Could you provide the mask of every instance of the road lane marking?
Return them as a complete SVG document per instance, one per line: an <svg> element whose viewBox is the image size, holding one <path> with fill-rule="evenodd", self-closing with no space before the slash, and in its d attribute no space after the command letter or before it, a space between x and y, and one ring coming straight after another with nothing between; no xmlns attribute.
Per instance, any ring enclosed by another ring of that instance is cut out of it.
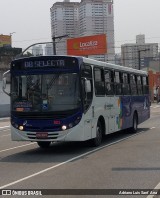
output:
<svg viewBox="0 0 160 198"><path fill-rule="evenodd" d="M9 129L11 127L9 126L2 126L4 127L0 127L0 132L6 129Z"/></svg>
<svg viewBox="0 0 160 198"><path fill-rule="evenodd" d="M0 130L0 135L4 132L9 131L9 129L3 129L5 130Z"/></svg>
<svg viewBox="0 0 160 198"><path fill-rule="evenodd" d="M123 141L131 138L145 132L146 131L142 131L136 134L134 134L128 137L124 138L120 140L118 140L109 144L102 146L87 152L77 156L77 157L72 158L56 165L50 167L42 170L33 174L30 175L22 178L18 180L12 182L2 186L0 186L0 189L3 189L16 184L22 182L31 178L39 175L51 170L61 166L68 163L83 157L90 154L100 150L104 148L108 147Z"/></svg>
<svg viewBox="0 0 160 198"><path fill-rule="evenodd" d="M10 148L3 150L0 151L0 153L11 150L23 147L28 146L36 143L34 142L32 143L31 143L19 146Z"/></svg>
<svg viewBox="0 0 160 198"><path fill-rule="evenodd" d="M4 120L10 121L10 117L6 117L4 118L0 118L0 121L6 121Z"/></svg>
<svg viewBox="0 0 160 198"><path fill-rule="evenodd" d="M153 127L149 129L151 129L151 130L156 128L157 127Z"/></svg>
<svg viewBox="0 0 160 198"><path fill-rule="evenodd" d="M152 190L157 190L157 192L160 188L160 183L156 184L158 185ZM149 195L145 198L154 198L155 197L156 198L157 196L158 195ZM158 197L159 197L160 196L158 196Z"/></svg>
<svg viewBox="0 0 160 198"><path fill-rule="evenodd" d="M11 135L9 134L5 135L0 136L1 137L5 137Z"/></svg>
<svg viewBox="0 0 160 198"><path fill-rule="evenodd" d="M160 106L151 106L151 108L156 109L154 108L159 108Z"/></svg>

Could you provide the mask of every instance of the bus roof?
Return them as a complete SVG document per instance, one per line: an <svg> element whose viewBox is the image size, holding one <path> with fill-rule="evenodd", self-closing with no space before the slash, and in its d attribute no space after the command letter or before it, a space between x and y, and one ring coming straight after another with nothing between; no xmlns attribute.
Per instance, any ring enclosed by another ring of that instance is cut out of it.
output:
<svg viewBox="0 0 160 198"><path fill-rule="evenodd" d="M63 57L72 57L80 59L82 58L83 62L86 63L95 65L108 68L109 69L119 70L121 71L133 73L144 75L148 75L149 74L145 71L135 69L119 65L114 64L101 61L97 61L97 60L84 57L80 56L76 56L60 55L54 55L54 56ZM48 56L42 55L43 56L38 56L22 57L17 57L17 59L13 60L13 62L19 60L21 60L33 58L48 57L52 57L52 56Z"/></svg>
<svg viewBox="0 0 160 198"><path fill-rule="evenodd" d="M123 66L110 63L99 61L88 58L83 57L83 61L86 63L95 65L105 67L110 69L119 70L121 71L134 73L143 75L147 75L149 74L145 71L135 69Z"/></svg>

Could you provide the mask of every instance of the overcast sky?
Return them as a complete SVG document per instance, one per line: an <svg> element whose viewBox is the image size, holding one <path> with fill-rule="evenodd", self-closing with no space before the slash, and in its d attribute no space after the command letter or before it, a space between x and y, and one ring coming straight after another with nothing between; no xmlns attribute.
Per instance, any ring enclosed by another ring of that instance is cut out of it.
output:
<svg viewBox="0 0 160 198"><path fill-rule="evenodd" d="M50 41L51 36L50 15L50 9L56 1L54 0L0 0L0 34L9 34L16 31L12 36L13 43L13 47L20 47L24 48L33 43L38 42ZM137 34L145 34L146 42L153 42L160 43L160 0L114 0L114 16L115 38L115 46L117 51L121 44L135 42L135 38Z"/></svg>

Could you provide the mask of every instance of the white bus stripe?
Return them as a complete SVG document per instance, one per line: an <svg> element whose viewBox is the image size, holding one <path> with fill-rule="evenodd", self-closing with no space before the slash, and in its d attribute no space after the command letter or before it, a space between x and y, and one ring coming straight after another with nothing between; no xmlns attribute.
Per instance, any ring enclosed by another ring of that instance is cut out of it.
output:
<svg viewBox="0 0 160 198"><path fill-rule="evenodd" d="M158 183L158 185L152 190L159 190L160 188L160 183ZM157 197L157 195L148 195L147 198L153 198L156 197L154 198L158 197L157 198L160 196Z"/></svg>

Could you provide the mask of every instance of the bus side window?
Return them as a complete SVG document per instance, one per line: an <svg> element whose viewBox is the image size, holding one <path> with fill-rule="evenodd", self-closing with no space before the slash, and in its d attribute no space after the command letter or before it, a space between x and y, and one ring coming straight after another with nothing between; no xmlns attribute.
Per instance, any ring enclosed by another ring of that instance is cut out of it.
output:
<svg viewBox="0 0 160 198"><path fill-rule="evenodd" d="M86 111L89 107L92 101L93 97L93 87L92 72L92 67L90 65L84 64L81 67L81 78L82 88L83 102L85 111L86 113ZM91 92L86 93L85 90L85 82L84 84L85 80L83 79L86 79L90 81L91 85Z"/></svg>
<svg viewBox="0 0 160 198"><path fill-rule="evenodd" d="M130 82L131 94L133 95L137 95L137 90L136 77L134 74L130 74Z"/></svg>
<svg viewBox="0 0 160 198"><path fill-rule="evenodd" d="M147 76L144 76L142 77L143 81L143 94L148 94L149 92L148 79L148 77Z"/></svg>
<svg viewBox="0 0 160 198"><path fill-rule="evenodd" d="M119 71L115 71L114 81L115 85L115 94L118 95L122 95L122 90L121 77L121 73Z"/></svg>
<svg viewBox="0 0 160 198"><path fill-rule="evenodd" d="M143 94L142 89L142 80L141 76L137 76L137 85L138 95L142 95Z"/></svg>
<svg viewBox="0 0 160 198"><path fill-rule="evenodd" d="M95 67L94 70L94 75L95 89L95 95L98 96L104 96L105 94L104 78L104 74L103 69Z"/></svg>
<svg viewBox="0 0 160 198"><path fill-rule="evenodd" d="M106 95L114 95L114 84L113 71L107 70L104 71L105 79L105 91Z"/></svg>
<svg viewBox="0 0 160 198"><path fill-rule="evenodd" d="M123 91L122 89L123 92L123 95L130 95L130 89L128 75L127 73L122 73L122 82L123 82L122 87Z"/></svg>

